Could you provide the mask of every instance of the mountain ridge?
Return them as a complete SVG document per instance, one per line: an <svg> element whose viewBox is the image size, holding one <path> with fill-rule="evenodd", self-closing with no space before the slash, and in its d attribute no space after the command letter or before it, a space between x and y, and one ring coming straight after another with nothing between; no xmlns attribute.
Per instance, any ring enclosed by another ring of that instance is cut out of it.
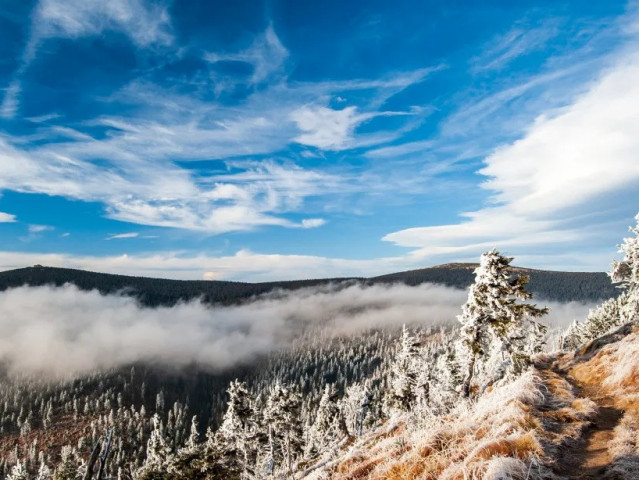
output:
<svg viewBox="0 0 639 480"><path fill-rule="evenodd" d="M84 290L97 290L103 294L121 293L134 297L145 306L173 305L181 301L187 301L197 298L208 304L229 304L236 303L277 290L294 290L350 282L358 282L365 285L386 284L401 284L416 286L425 283L434 283L456 288L466 288L472 283L474 276L473 271L477 264L471 263L450 263L371 277L340 277L264 282L246 282L226 280L182 280L124 275L38 265L0 272L0 291L21 286L39 286L50 285L61 286L69 282ZM618 290L611 282L607 274L600 272L568 272L512 267L513 273L523 273L530 276L529 288L536 298L545 300L586 302L599 300L618 295Z"/></svg>

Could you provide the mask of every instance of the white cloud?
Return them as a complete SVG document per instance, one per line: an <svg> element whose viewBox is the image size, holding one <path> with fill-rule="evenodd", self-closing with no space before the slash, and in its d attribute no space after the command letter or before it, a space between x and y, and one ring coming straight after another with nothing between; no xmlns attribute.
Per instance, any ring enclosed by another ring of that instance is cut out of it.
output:
<svg viewBox="0 0 639 480"><path fill-rule="evenodd" d="M16 216L12 214L9 214L4 212L0 212L0 223L12 223L16 222Z"/></svg>
<svg viewBox="0 0 639 480"><path fill-rule="evenodd" d="M0 117L5 118L13 118L17 111L19 106L19 98L21 91L21 86L19 81L13 80L5 90L4 98L0 106Z"/></svg>
<svg viewBox="0 0 639 480"><path fill-rule="evenodd" d="M13 118L19 109L21 89L21 77L37 56L37 50L44 41L53 38L75 38L99 35L108 30L115 30L123 32L139 47L147 47L154 44L169 45L173 39L170 30L170 19L165 6L149 3L143 0L39 0L33 11L28 41L21 58L20 65L7 89L0 107L0 117Z"/></svg>
<svg viewBox="0 0 639 480"><path fill-rule="evenodd" d="M223 54L210 52L205 55L205 59L211 63L215 63L223 61L236 61L248 63L253 66L253 72L251 81L256 84L268 79L272 75L281 71L286 60L289 54L288 50L282 44L275 32L271 24L263 34L254 39L253 43L246 50L236 53Z"/></svg>
<svg viewBox="0 0 639 480"><path fill-rule="evenodd" d="M369 117L365 115L358 115L355 107L349 107L339 110L319 106L305 106L291 113L291 117L303 133L295 138L295 142L328 150L338 150L344 147L351 139L352 133L357 125Z"/></svg>
<svg viewBox="0 0 639 480"><path fill-rule="evenodd" d="M302 208L304 198L336 189L341 182L337 177L303 169L294 165L283 165L270 162L236 162L232 165L237 172L205 177L193 175L193 171L179 168L170 163L139 158L132 153L85 141L72 142L66 145L57 144L24 152L4 142L0 139L0 188L29 193L36 192L89 201L104 202L109 218L140 224L190 229L218 233L250 229L270 225L296 227L301 225L286 219L281 214ZM87 160L81 159L83 155L98 154L109 150L114 155L105 155L117 160L119 155L128 161L116 164L120 167L112 171L102 170Z"/></svg>
<svg viewBox="0 0 639 480"><path fill-rule="evenodd" d="M562 242L582 242L602 228L608 218L596 218L578 222L585 212L601 212L601 207L594 204L625 190L639 188L639 114L639 56L632 53L623 56L570 105L538 117L521 139L499 148L485 159L485 166L478 172L488 177L482 186L492 192L491 205L480 210L464 214L465 220L458 224L413 228L385 235L384 239L398 245L417 248L423 252L476 252L494 245L513 248L523 246L557 245Z"/></svg>
<svg viewBox="0 0 639 480"><path fill-rule="evenodd" d="M559 33L560 29L557 19L546 20L540 27L532 28L523 24L519 24L506 33L495 38L478 57L474 58L471 62L475 71L493 70L502 68L515 59L521 56L535 51L541 48L551 39Z"/></svg>
<svg viewBox="0 0 639 480"><path fill-rule="evenodd" d="M170 20L165 6L140 0L111 0L107 2L96 0L40 0L34 11L33 20L32 44L36 44L43 39L59 37L73 38L96 35L110 29L123 31L136 44L140 46L146 46L157 43L162 44L168 44L173 40L169 30L170 26Z"/></svg>
<svg viewBox="0 0 639 480"><path fill-rule="evenodd" d="M311 218L307 219L303 219L300 225L304 228L314 228L319 227L325 225L326 221L324 219L320 218Z"/></svg>
<svg viewBox="0 0 639 480"><path fill-rule="evenodd" d="M31 233L41 233L41 232L53 230L53 226L43 225L32 224L28 226L28 231Z"/></svg>
<svg viewBox="0 0 639 480"><path fill-rule="evenodd" d="M414 153L424 152L427 151L433 147L435 142L431 140L423 140L421 141L409 142L394 146L383 147L371 150L365 153L368 158L395 158Z"/></svg>
<svg viewBox="0 0 639 480"><path fill-rule="evenodd" d="M106 238L106 240L118 239L122 239L135 238L139 236L139 232L131 232L127 233L124 233L111 235Z"/></svg>
<svg viewBox="0 0 639 480"><path fill-rule="evenodd" d="M306 105L294 110L289 117L294 120L299 130L303 133L294 138L294 142L327 150L339 150L356 147L369 146L391 141L404 131L403 128L393 134L383 134L362 136L359 141L355 140L354 135L356 128L365 121L379 116L416 116L420 118L423 113L421 109L417 108L407 112L394 112L386 111L362 113L358 113L356 107L351 106L336 110L323 106L311 105ZM409 130L413 125L409 125Z"/></svg>

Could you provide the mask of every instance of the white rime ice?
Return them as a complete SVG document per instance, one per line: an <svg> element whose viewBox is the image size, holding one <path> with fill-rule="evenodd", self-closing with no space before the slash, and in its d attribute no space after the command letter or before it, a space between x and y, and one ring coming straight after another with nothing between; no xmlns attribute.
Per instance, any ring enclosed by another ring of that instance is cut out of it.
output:
<svg viewBox="0 0 639 480"><path fill-rule="evenodd" d="M530 278L525 275L512 276L508 269L513 258L504 257L498 251L494 250L481 255L480 265L475 271L475 281L470 289L467 301L462 308L462 313L458 318L462 326L459 339L456 346L458 360L463 377L460 394L467 397L471 394L473 387L484 388L502 379L510 378L522 372L529 364L530 355L541 350L546 328L533 320L547 313L548 308L538 308L533 304L523 303L532 296L525 288Z"/></svg>
<svg viewBox="0 0 639 480"><path fill-rule="evenodd" d="M140 474L142 477L145 473L152 472L162 471L171 460L171 452L169 447L167 444L162 431L163 429L159 415L157 413L152 417L153 429L147 443L146 458L145 463Z"/></svg>
<svg viewBox="0 0 639 480"><path fill-rule="evenodd" d="M635 235L624 239L619 251L625 255L621 261L614 261L609 275L614 283L618 283L624 291L616 298L612 298L604 302L590 313L585 322L574 321L566 331L563 341L563 348L574 349L625 324L639 321L639 215L636 215L637 226L628 230Z"/></svg>
<svg viewBox="0 0 639 480"><path fill-rule="evenodd" d="M325 450L332 446L334 442L346 434L346 427L339 404L337 391L332 384L327 384L318 406L316 413L315 419L310 429L305 453L307 457L312 456Z"/></svg>
<svg viewBox="0 0 639 480"><path fill-rule="evenodd" d="M6 478L6 480L28 480L28 475L23 463L18 460L16 464L12 469L10 474Z"/></svg>
<svg viewBox="0 0 639 480"><path fill-rule="evenodd" d="M417 397L416 390L419 367L419 345L404 324L403 328L401 340L397 354L391 368L391 389L388 401L388 410L409 411L414 405Z"/></svg>
<svg viewBox="0 0 639 480"><path fill-rule="evenodd" d="M298 393L276 381L270 390L264 411L264 420L268 428L268 450L267 471L272 472L275 465L282 465L287 473L292 472L293 461L303 450L303 433L301 413L301 398Z"/></svg>

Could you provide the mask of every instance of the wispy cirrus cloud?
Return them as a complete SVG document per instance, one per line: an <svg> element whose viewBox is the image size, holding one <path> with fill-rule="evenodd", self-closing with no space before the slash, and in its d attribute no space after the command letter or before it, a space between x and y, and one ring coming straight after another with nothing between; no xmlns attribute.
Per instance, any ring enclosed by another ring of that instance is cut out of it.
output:
<svg viewBox="0 0 639 480"><path fill-rule="evenodd" d="M64 119L54 116L44 117L47 121L36 124L35 144L30 146L28 137L0 137L1 174L0 188L31 193L41 193L103 203L108 217L132 223L219 233L248 230L263 226L315 228L322 226L325 221L314 211L311 217L296 222L285 217L289 213L299 213L306 199L318 195L343 194L363 186L345 187L350 179L342 173L303 168L290 161L264 160L239 163L231 159L240 157L275 155L296 141L322 149L339 150L383 142L401 135L401 129L368 133L357 140L355 130L360 123L377 116L400 116L421 117L423 111L391 112L377 110L387 98L428 77L436 68L401 73L376 80L361 80L291 83L284 76L253 92L239 104L229 105L180 93L146 80L135 80L102 101L131 105L130 116L100 115L84 124L60 125ZM254 64L256 73L268 65L274 70L257 76L264 79L279 70L287 52L270 26L251 46L233 57ZM367 102L337 110L328 107L332 97L366 91ZM211 172L179 166L178 161L208 161L224 160ZM106 129L106 134L98 138L91 133L92 128ZM209 56L209 62L232 58L225 54L216 59ZM271 62L273 56L280 58L281 62Z"/></svg>
<svg viewBox="0 0 639 480"><path fill-rule="evenodd" d="M18 68L11 83L5 89L4 97L0 105L0 118L13 118L18 112L22 90L21 78L25 71L36 58L39 47L48 39L61 38L74 39L87 36L95 36L109 30L124 32L137 47L147 47L155 44L162 45L169 45L173 39L170 29L170 19L165 6L141 0L114 0L106 2L98 0L39 0L33 10L31 17L31 25L27 42Z"/></svg>
<svg viewBox="0 0 639 480"><path fill-rule="evenodd" d="M39 233L52 230L55 229L51 226L47 225L45 225L32 224L28 226L28 231L31 233Z"/></svg>
<svg viewBox="0 0 639 480"><path fill-rule="evenodd" d="M122 239L135 238L139 236L139 232L127 232L129 233L114 234L107 237L106 236L106 240Z"/></svg>
<svg viewBox="0 0 639 480"><path fill-rule="evenodd" d="M492 194L489 204L482 209L462 214L462 222L456 224L411 228L388 234L383 239L401 246L417 248L420 252L476 252L495 244L515 251L523 247L565 244L583 242L619 226L612 222L605 210L636 210L636 205L616 205L617 193L639 189L639 139L635 133L639 127L639 57L629 48L618 54L616 63L603 71L593 83L568 106L549 111L537 118L520 139L502 146L486 158L479 173L487 178L481 186Z"/></svg>
<svg viewBox="0 0 639 480"><path fill-rule="evenodd" d="M21 86L19 80L13 80L4 90L4 94L2 102L0 104L0 118L12 118L16 113L19 107L19 98L21 91Z"/></svg>
<svg viewBox="0 0 639 480"><path fill-rule="evenodd" d="M105 204L107 217L137 224L180 228L217 233L246 230L262 226L322 226L317 221L305 224L289 221L280 214L300 209L304 199L323 191L337 189L343 180L328 174L306 170L294 165L285 165L274 162L236 162L231 165L236 172L198 175L167 162L154 163L130 153L122 153L128 162L119 164L118 171L105 172L91 162L59 145L31 150L24 152L0 140L0 188L28 193L35 192L88 201L98 201ZM82 147L73 142L73 149Z"/></svg>
<svg viewBox="0 0 639 480"><path fill-rule="evenodd" d="M166 7L161 4L148 2L144 0L115 0L107 2L96 0L40 0L36 6L32 15L32 31L25 57L30 60L35 54L38 43L48 38L74 38L97 35L107 30L116 30L124 32L137 46L145 47L154 44L168 44L172 42L172 35L170 31L170 20Z"/></svg>
<svg viewBox="0 0 639 480"><path fill-rule="evenodd" d="M522 56L542 49L548 41L559 34L561 23L556 17L544 21L541 26L531 28L526 22L521 22L507 32L497 36L488 44L481 54L471 59L471 68L476 72L501 69L505 67L512 61Z"/></svg>
<svg viewBox="0 0 639 480"><path fill-rule="evenodd" d="M289 56L289 52L281 42L271 23L263 34L256 37L248 48L239 52L226 53L208 52L204 55L205 60L213 64L221 62L240 62L250 64L253 70L251 78L252 83L257 84L266 80L274 74L283 74L283 64Z"/></svg>

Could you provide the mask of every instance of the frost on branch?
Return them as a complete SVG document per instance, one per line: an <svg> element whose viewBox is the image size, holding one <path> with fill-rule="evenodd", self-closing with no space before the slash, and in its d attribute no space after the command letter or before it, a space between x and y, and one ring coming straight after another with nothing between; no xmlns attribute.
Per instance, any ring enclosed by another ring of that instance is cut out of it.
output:
<svg viewBox="0 0 639 480"><path fill-rule="evenodd" d="M470 396L473 386L483 388L500 380L514 377L528 367L531 355L541 350L546 327L532 320L546 314L549 310L523 301L532 297L525 287L529 280L527 275L511 276L508 270L512 258L505 257L495 250L482 254L480 265L475 271L475 281L470 289L467 302L463 306L462 313L458 318L462 326L457 346L457 356L463 376L461 391L463 396Z"/></svg>
<svg viewBox="0 0 639 480"><path fill-rule="evenodd" d="M639 321L639 224L630 230L635 236L624 239L624 243L620 247L620 252L624 253L624 258L620 261L614 261L609 275L614 283L619 283L624 292L618 297L609 299L590 312L588 317L584 322L574 321L565 332L562 347L566 349L576 349L594 339L604 335L617 328L628 323ZM637 218L639 223L639 214Z"/></svg>

